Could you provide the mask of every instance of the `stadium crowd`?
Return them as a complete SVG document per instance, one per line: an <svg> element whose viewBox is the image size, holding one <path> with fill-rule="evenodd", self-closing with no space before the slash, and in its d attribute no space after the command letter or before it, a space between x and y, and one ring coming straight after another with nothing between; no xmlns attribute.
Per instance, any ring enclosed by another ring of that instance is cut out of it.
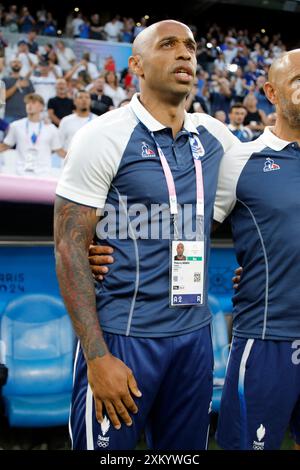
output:
<svg viewBox="0 0 300 470"><path fill-rule="evenodd" d="M118 71L113 57L107 57L102 70L92 61L89 51L84 52L81 58L77 58L72 48L67 46L64 38L86 38L102 40L132 42L136 35L147 26L148 16L143 17L138 23L132 18L122 18L118 14L102 25L100 14L96 13L86 16L80 11L73 11L67 18L63 36L58 34L57 23L51 12L42 9L33 15L26 6L19 9L13 4L6 10L0 4L0 25L5 28L0 34L0 74L2 90L5 95L5 110L2 114L0 123L1 141L0 152L13 148L23 148L23 156L17 170L19 175L27 172L26 156L40 152L47 140L49 163L30 172L44 177L51 166L51 152L55 151L62 157L66 154L71 138L77 130L90 120L112 109L128 103L135 92L139 91L137 78L127 69ZM198 44L197 56L198 68L193 89L186 101L187 112L206 112L228 125L229 129L243 142L253 140L261 134L265 126L274 124L276 118L274 108L265 96L263 89L272 60L286 50L280 34L270 35L264 30L252 33L238 28L223 29L214 23L206 32L194 25L190 25ZM14 45L5 39L6 31L23 34ZM49 37L49 43L39 43L40 35ZM32 115L32 108L39 110ZM53 136L55 136L55 148L53 148ZM40 105L31 107L36 102Z"/></svg>

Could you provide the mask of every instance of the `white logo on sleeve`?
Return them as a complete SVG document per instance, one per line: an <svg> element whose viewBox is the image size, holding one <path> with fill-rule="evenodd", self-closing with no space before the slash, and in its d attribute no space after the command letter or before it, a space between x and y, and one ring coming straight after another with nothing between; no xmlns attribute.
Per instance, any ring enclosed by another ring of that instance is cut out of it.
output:
<svg viewBox="0 0 300 470"><path fill-rule="evenodd" d="M105 416L102 422L100 423L101 427L102 436L99 434L97 439L97 443L98 447L106 448L109 444L110 437L103 437L106 435L110 428L110 423L109 419Z"/></svg>
<svg viewBox="0 0 300 470"><path fill-rule="evenodd" d="M256 432L257 438L258 441L253 441L253 449L256 450L264 450L264 447L265 443L263 442L262 441L265 436L266 432L266 430L262 423L257 430Z"/></svg>

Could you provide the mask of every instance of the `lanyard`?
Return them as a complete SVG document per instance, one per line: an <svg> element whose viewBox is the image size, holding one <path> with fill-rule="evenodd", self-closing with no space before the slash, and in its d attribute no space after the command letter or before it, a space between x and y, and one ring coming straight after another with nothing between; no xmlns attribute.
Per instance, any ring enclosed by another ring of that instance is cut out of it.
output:
<svg viewBox="0 0 300 470"><path fill-rule="evenodd" d="M30 139L33 145L35 145L37 141L41 131L42 127L42 121L39 122L39 127L38 134L34 134L36 133L34 131L30 137ZM26 123L26 133L28 136L29 130L29 121L27 118Z"/></svg>
<svg viewBox="0 0 300 470"><path fill-rule="evenodd" d="M201 158L205 152L198 136L190 134L189 138L189 142L194 161L196 177L196 215L199 222L201 235L205 234L204 233L204 191L202 167ZM177 206L177 197L174 179L170 168L166 158L159 144L155 138L154 133L150 132L158 151L159 156L164 173L168 189L169 195L170 211L173 218L176 231L177 233L176 221L176 217L178 213Z"/></svg>

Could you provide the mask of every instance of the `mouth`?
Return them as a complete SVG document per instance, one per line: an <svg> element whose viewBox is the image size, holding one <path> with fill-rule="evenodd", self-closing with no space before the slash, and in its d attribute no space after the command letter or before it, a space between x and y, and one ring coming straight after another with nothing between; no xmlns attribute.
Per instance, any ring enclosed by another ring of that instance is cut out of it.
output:
<svg viewBox="0 0 300 470"><path fill-rule="evenodd" d="M175 67L174 73L177 80L181 82L188 83L194 78L194 74L192 68L187 66L180 66L176 68Z"/></svg>

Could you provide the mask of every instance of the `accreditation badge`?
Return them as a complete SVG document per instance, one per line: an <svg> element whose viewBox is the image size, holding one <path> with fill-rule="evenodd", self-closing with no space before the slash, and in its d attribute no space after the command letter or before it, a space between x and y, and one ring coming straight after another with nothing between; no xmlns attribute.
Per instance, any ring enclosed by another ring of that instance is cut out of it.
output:
<svg viewBox="0 0 300 470"><path fill-rule="evenodd" d="M27 172L33 172L35 171L38 157L38 153L37 149L33 148L29 148L25 156L25 160L24 171Z"/></svg>
<svg viewBox="0 0 300 470"><path fill-rule="evenodd" d="M204 241L195 241L177 240L171 242L171 262L170 285L170 307L181 306L203 305L204 290Z"/></svg>

